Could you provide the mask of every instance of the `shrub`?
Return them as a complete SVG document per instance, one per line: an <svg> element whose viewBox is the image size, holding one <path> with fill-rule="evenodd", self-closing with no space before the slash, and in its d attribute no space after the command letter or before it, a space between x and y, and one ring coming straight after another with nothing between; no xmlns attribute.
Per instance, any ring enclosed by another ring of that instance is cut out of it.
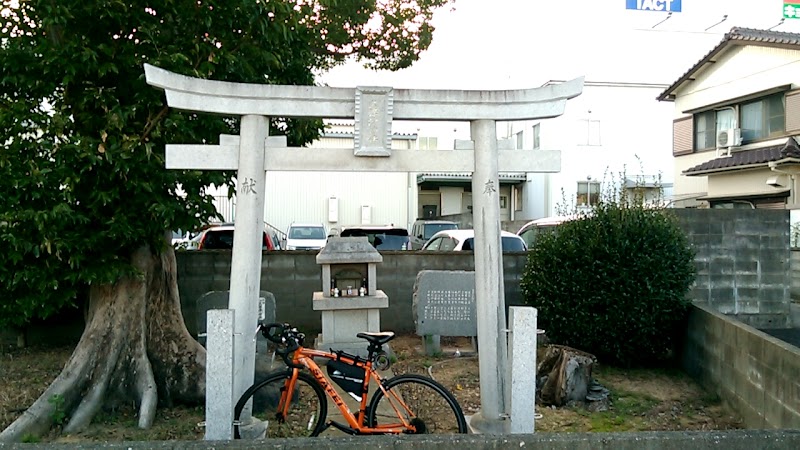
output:
<svg viewBox="0 0 800 450"><path fill-rule="evenodd" d="M545 329L551 341L594 353L601 361L626 366L638 366L662 363L669 357L684 331L685 318L691 302L685 297L695 275L693 261L694 255L683 232L667 209L620 202L601 202L590 215L560 225L555 233L543 234L530 251L521 282L524 298L529 305L538 308L539 327Z"/></svg>

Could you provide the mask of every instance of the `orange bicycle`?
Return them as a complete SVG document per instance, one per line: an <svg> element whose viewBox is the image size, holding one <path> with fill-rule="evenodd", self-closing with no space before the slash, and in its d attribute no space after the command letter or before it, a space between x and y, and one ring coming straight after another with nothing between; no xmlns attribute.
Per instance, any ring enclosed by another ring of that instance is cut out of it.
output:
<svg viewBox="0 0 800 450"><path fill-rule="evenodd" d="M238 439L248 435L244 430L253 423L263 424L255 437L263 437L266 426L266 437L289 437L316 436L331 426L349 434L450 434L467 432L467 425L461 408L454 396L443 386L430 378L411 374L399 375L384 381L377 371L388 368L389 359L381 347L395 337L394 332L360 333L356 336L368 341L368 356L364 358L341 351L327 352L303 347L305 335L289 324L272 323L266 325L260 324L260 330L265 337L278 345L276 352L288 367L270 373L264 380L256 383L245 392L235 406L234 436ZM342 389L359 402L359 411L353 413L313 358L326 360L328 376ZM328 396L335 403L347 423L326 422ZM371 381L378 387L368 402ZM241 421L242 416L257 419L246 424Z"/></svg>

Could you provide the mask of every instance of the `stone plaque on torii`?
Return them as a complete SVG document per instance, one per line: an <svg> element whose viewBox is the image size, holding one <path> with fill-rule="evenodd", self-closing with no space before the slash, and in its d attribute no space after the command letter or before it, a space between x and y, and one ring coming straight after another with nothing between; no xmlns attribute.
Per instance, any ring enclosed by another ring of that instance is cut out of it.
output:
<svg viewBox="0 0 800 450"><path fill-rule="evenodd" d="M485 432L502 433L507 412L505 310L499 210L499 171L534 172L560 172L560 151L534 150L498 150L495 122L553 118L562 114L568 100L579 95L583 87L583 77L562 84L522 90L479 91L395 89L388 87L333 88L329 87L249 84L206 80L184 76L145 64L146 83L165 90L168 106L179 110L241 116L240 136L220 136L220 145L166 145L166 167L174 169L237 170L237 214L232 258L229 308L234 309L233 401L253 382L255 346L252 336L257 324L258 294L260 290L261 249L266 171L291 171L472 172L475 275L480 373L481 412L472 418L472 424ZM284 137L268 137L268 117L297 117L331 119L355 119L354 149L288 148ZM391 123L393 119L428 121L470 121L473 150L391 150Z"/></svg>

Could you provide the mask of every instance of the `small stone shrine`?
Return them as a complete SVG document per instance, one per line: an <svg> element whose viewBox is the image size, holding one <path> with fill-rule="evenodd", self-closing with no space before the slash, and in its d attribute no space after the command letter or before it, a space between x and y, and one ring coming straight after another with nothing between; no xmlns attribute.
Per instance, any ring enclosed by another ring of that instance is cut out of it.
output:
<svg viewBox="0 0 800 450"><path fill-rule="evenodd" d="M382 291L377 289L376 265L382 262L382 256L368 241L366 237L330 237L325 246L316 257L316 262L322 266L322 291L313 293L313 310L322 312L322 332L317 338L315 347L322 350L342 350L362 356L367 355L367 342L355 336L360 332L380 332L380 309L388 307L388 296Z"/></svg>

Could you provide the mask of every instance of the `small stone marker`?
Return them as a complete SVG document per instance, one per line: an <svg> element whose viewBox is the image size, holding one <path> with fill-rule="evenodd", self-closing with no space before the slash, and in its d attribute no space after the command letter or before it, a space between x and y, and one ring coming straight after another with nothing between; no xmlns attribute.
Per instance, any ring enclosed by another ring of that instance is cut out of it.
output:
<svg viewBox="0 0 800 450"><path fill-rule="evenodd" d="M230 440L233 436L233 411L234 407L233 390L233 372L230 363L234 354L234 342L233 338L234 326L234 311L229 309L213 309L208 312L208 351L206 355L206 400L205 409L206 415L205 440Z"/></svg>
<svg viewBox="0 0 800 450"><path fill-rule="evenodd" d="M227 309L229 306L229 291L209 291L202 295L196 302L196 313L198 340L205 347L206 341L207 324L206 319L208 310ZM271 292L261 290L259 296L259 319L269 323L275 322L276 312L276 301L274 296ZM261 346L262 343L266 343L265 339L259 335L257 342L257 346Z"/></svg>
<svg viewBox="0 0 800 450"><path fill-rule="evenodd" d="M509 407L510 422L508 431L513 434L528 434L534 432L537 367L536 355L537 351L537 309L530 307L509 307L509 327L511 331L508 340L508 360L511 366L509 373L510 395L506 402Z"/></svg>
<svg viewBox="0 0 800 450"><path fill-rule="evenodd" d="M441 352L439 341L440 336L477 336L477 313L475 297L475 273L471 271L450 271L424 270L419 272L415 282L412 305L417 334L422 336L426 354L431 354Z"/></svg>

